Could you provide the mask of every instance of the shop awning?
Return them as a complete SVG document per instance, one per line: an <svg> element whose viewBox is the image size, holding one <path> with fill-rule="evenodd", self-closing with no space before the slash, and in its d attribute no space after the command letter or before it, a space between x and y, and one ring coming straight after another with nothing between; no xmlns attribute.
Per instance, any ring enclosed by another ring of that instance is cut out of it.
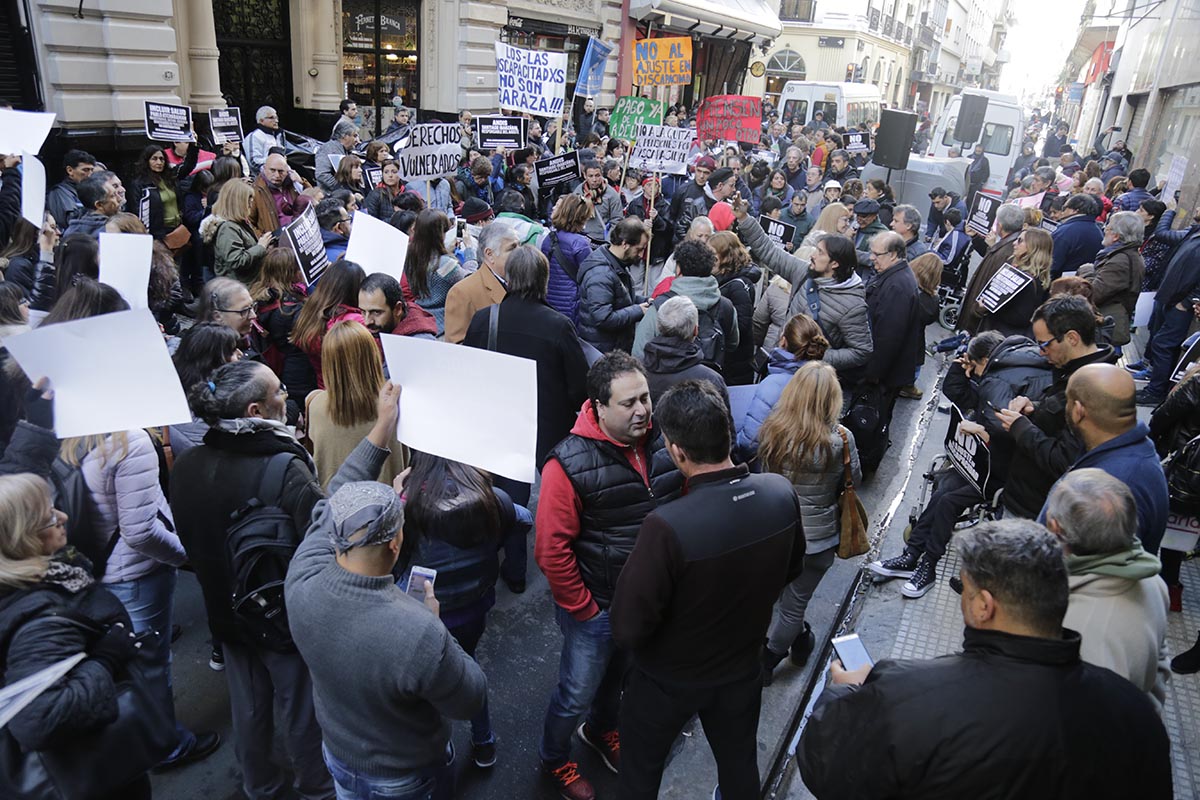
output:
<svg viewBox="0 0 1200 800"><path fill-rule="evenodd" d="M630 15L637 20L653 22L675 31L741 40L757 44L777 38L782 32L782 26L777 13L768 0L654 0L631 0Z"/></svg>

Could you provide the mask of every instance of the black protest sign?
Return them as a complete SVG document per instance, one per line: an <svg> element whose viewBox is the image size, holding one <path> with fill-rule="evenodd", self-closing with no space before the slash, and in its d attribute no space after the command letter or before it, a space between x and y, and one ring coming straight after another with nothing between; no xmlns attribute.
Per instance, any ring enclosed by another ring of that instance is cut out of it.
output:
<svg viewBox="0 0 1200 800"><path fill-rule="evenodd" d="M977 298L977 302L987 313L994 313L1010 301L1033 281L1033 277L1006 262L988 282Z"/></svg>
<svg viewBox="0 0 1200 800"><path fill-rule="evenodd" d="M492 150L502 147L510 151L520 150L526 144L528 120L520 117L496 116L476 116L474 120L477 146L485 151Z"/></svg>
<svg viewBox="0 0 1200 800"><path fill-rule="evenodd" d="M990 233L994 224L998 210L1001 204L998 198L977 191L972 199L971 206L966 223L967 231L973 231L985 236Z"/></svg>
<svg viewBox="0 0 1200 800"><path fill-rule="evenodd" d="M760 216L759 221L764 232L771 241L778 246L782 247L786 244L792 242L796 231L795 226L767 216Z"/></svg>
<svg viewBox="0 0 1200 800"><path fill-rule="evenodd" d="M209 110L208 115L214 144L219 146L228 143L241 143L243 136L240 115L240 109L235 107L221 109L215 108Z"/></svg>
<svg viewBox="0 0 1200 800"><path fill-rule="evenodd" d="M578 179L580 174L578 150L562 155L552 156L535 162L535 170L539 188L545 189Z"/></svg>
<svg viewBox="0 0 1200 800"><path fill-rule="evenodd" d="M382 166L363 164L363 172L364 182L368 191L375 189L382 183Z"/></svg>
<svg viewBox="0 0 1200 800"><path fill-rule="evenodd" d="M864 153L870 151L869 142L869 133L862 131L848 131L843 136L845 148L848 152L855 152Z"/></svg>
<svg viewBox="0 0 1200 800"><path fill-rule="evenodd" d="M1058 226L1058 222L1050 219L1049 217L1044 217L1040 225L1042 229L1053 234L1053 232L1057 230Z"/></svg>
<svg viewBox="0 0 1200 800"><path fill-rule="evenodd" d="M155 141L171 142L186 141L195 141L192 124L192 113L190 107L146 101L144 107L145 132L148 138Z"/></svg>
<svg viewBox="0 0 1200 800"><path fill-rule="evenodd" d="M963 416L956 405L951 404L950 413L950 422L944 444L948 458L964 479L968 481L981 495L985 495L985 488L990 475L991 465L990 450L980 435L963 433L959 429Z"/></svg>
<svg viewBox="0 0 1200 800"><path fill-rule="evenodd" d="M1188 370L1200 360L1200 334L1194 334L1185 344L1190 344L1186 351L1178 363L1172 375L1171 380L1174 384L1182 381Z"/></svg>
<svg viewBox="0 0 1200 800"><path fill-rule="evenodd" d="M289 224L283 228L283 236L295 254L307 285L312 286L321 276L330 264L324 245L319 224L313 207L310 203L304 211Z"/></svg>

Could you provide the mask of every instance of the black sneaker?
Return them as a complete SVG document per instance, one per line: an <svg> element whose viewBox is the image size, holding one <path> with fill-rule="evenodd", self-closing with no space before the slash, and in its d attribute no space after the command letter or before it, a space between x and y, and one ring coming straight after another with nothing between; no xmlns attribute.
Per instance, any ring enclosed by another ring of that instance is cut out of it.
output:
<svg viewBox="0 0 1200 800"><path fill-rule="evenodd" d="M1137 392L1135 398L1136 405L1141 406L1157 407L1165 400L1165 396L1151 394L1145 387Z"/></svg>
<svg viewBox="0 0 1200 800"><path fill-rule="evenodd" d="M875 574L883 577L898 578L907 578L911 577L918 564L921 555L916 549L906 548L904 552L899 556L886 560L872 562L868 564L868 569Z"/></svg>
<svg viewBox="0 0 1200 800"><path fill-rule="evenodd" d="M929 592L936 582L935 562L926 557L922 557L909 579L901 588L902 595L909 598L919 598Z"/></svg>
<svg viewBox="0 0 1200 800"><path fill-rule="evenodd" d="M475 765L480 768L489 768L495 765L496 761L496 744L494 739L484 744L472 743L472 758Z"/></svg>
<svg viewBox="0 0 1200 800"><path fill-rule="evenodd" d="M222 650L218 647L214 647L211 652L209 664L210 669L217 672L225 671L225 663Z"/></svg>
<svg viewBox="0 0 1200 800"><path fill-rule="evenodd" d="M1200 637L1198 637L1196 644L1186 651L1174 657L1170 663L1171 671L1179 674L1192 674L1200 672Z"/></svg>
<svg viewBox="0 0 1200 800"><path fill-rule="evenodd" d="M791 663L795 666L801 668L805 666L815 648L815 636L809 624L805 621L803 631L792 645L789 651Z"/></svg>
<svg viewBox="0 0 1200 800"><path fill-rule="evenodd" d="M964 587L961 578L954 576L948 579L948 584L950 587L956 594L961 595Z"/></svg>

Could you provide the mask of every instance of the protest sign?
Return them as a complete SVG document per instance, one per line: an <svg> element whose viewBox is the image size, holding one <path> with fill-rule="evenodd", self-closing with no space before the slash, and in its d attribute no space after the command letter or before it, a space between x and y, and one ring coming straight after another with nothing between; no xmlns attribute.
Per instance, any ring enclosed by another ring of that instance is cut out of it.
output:
<svg viewBox="0 0 1200 800"><path fill-rule="evenodd" d="M649 98L627 96L619 98L610 115L610 137L627 141L635 138L638 124L655 125L662 125L666 104Z"/></svg>
<svg viewBox="0 0 1200 800"><path fill-rule="evenodd" d="M1140 327L1144 325L1148 325L1153 309L1154 303L1154 299L1156 292L1140 292L1136 303L1133 318L1132 325L1136 327Z"/></svg>
<svg viewBox="0 0 1200 800"><path fill-rule="evenodd" d="M1050 219L1049 217L1043 217L1040 226L1043 229L1052 234L1058 229L1058 222Z"/></svg>
<svg viewBox="0 0 1200 800"><path fill-rule="evenodd" d="M21 335L5 337L3 344L25 373L35 379L47 377L54 392L54 432L61 439L191 422L193 417L158 324L149 310L141 309L112 313L49 326L42 326Z"/></svg>
<svg viewBox="0 0 1200 800"><path fill-rule="evenodd" d="M973 196L969 213L966 223L967 231L973 231L985 236L990 233L994 224L998 210L1001 204L999 199L979 191Z"/></svg>
<svg viewBox="0 0 1200 800"><path fill-rule="evenodd" d="M1172 383L1177 383L1181 381L1189 369L1197 363L1200 359L1200 333L1191 335L1184 344L1187 348L1177 364L1171 378Z"/></svg>
<svg viewBox="0 0 1200 800"><path fill-rule="evenodd" d="M214 144L219 145L227 143L235 143L240 144L243 138L243 134L240 116L240 109L236 107L210 109L208 113Z"/></svg>
<svg viewBox="0 0 1200 800"><path fill-rule="evenodd" d="M687 158L694 138L694 131L684 128L678 128L656 125L638 125L635 142L629 158L629 167L645 171L684 175L687 171Z"/></svg>
<svg viewBox="0 0 1200 800"><path fill-rule="evenodd" d="M988 282L977 298L977 302L987 313L994 313L1010 301L1033 281L1033 277L1006 262Z"/></svg>
<svg viewBox="0 0 1200 800"><path fill-rule="evenodd" d="M22 217L40 230L44 223L46 187L47 181L45 169L42 163L33 152L25 151L22 155L21 172L22 176L21 195L21 207Z"/></svg>
<svg viewBox="0 0 1200 800"><path fill-rule="evenodd" d="M362 167L363 171L364 182L368 191L377 188L382 181L382 173L383 171L381 166L375 166L363 163Z"/></svg>
<svg viewBox="0 0 1200 800"><path fill-rule="evenodd" d="M633 42L631 46L634 65L633 84L639 86L686 84L692 81L692 42L690 37L666 37L662 38L637 40Z"/></svg>
<svg viewBox="0 0 1200 800"><path fill-rule="evenodd" d="M543 116L556 117L562 116L564 108L567 64L567 54L528 50L497 42L495 46L499 107Z"/></svg>
<svg viewBox="0 0 1200 800"><path fill-rule="evenodd" d="M283 228L283 237L294 252L307 285L312 286L329 266L330 262L326 253L319 225L313 205L309 204L293 221Z"/></svg>
<svg viewBox="0 0 1200 800"><path fill-rule="evenodd" d="M523 483L534 481L537 431L537 374L535 361L492 351L384 333L380 336L390 380L402 387L397 439L411 448L461 462ZM444 425L447 404L455 405L456 424ZM504 397L505 403L495 403L496 397Z"/></svg>
<svg viewBox="0 0 1200 800"><path fill-rule="evenodd" d="M711 96L702 101L697 112L696 125L696 136L703 140L728 140L758 144L762 137L762 100L757 97L734 95Z"/></svg>
<svg viewBox="0 0 1200 800"><path fill-rule="evenodd" d="M588 45L578 71L578 76L574 92L575 96L594 97L601 91L606 63L608 58L612 51L613 46L589 36Z"/></svg>
<svg viewBox="0 0 1200 800"><path fill-rule="evenodd" d="M760 216L759 221L764 232L769 239L778 246L782 247L786 244L792 242L796 230L795 226L773 218L765 216Z"/></svg>
<svg viewBox="0 0 1200 800"><path fill-rule="evenodd" d="M495 116L475 116L474 121L476 136L476 145L483 153L503 146L508 151L516 151L526 146L528 120L521 117Z"/></svg>
<svg viewBox="0 0 1200 800"><path fill-rule="evenodd" d="M56 117L55 113L28 112L9 109L0 109L0 153L11 154L26 152L37 154L47 137Z"/></svg>
<svg viewBox="0 0 1200 800"><path fill-rule="evenodd" d="M1160 544L1160 548L1173 550L1183 553L1190 553L1195 550L1200 542L1200 518L1171 512L1167 516L1166 530Z"/></svg>
<svg viewBox="0 0 1200 800"><path fill-rule="evenodd" d="M148 292L152 263L153 238L147 234L100 232L99 237L99 280L117 290L132 309L149 309Z"/></svg>
<svg viewBox="0 0 1200 800"><path fill-rule="evenodd" d="M359 264L368 275L377 272L385 273L401 281L409 240L408 236L388 223L375 218L368 213L359 210L354 213L351 233L345 255L346 260ZM448 234L455 234L452 227ZM452 252L453 246L452 240L449 246Z"/></svg>
<svg viewBox="0 0 1200 800"><path fill-rule="evenodd" d="M170 104L145 101L144 110L145 133L148 138L154 141L172 142L183 141L196 141L192 125L192 112L189 107Z"/></svg>
<svg viewBox="0 0 1200 800"><path fill-rule="evenodd" d="M843 136L845 148L848 152L857 153L864 153L869 151L869 133L864 131L848 131Z"/></svg>
<svg viewBox="0 0 1200 800"><path fill-rule="evenodd" d="M1188 157L1183 155L1173 155L1166 178L1162 182L1162 190L1159 194L1159 198L1166 202L1174 199L1175 192L1180 190L1188 167Z"/></svg>
<svg viewBox="0 0 1200 800"><path fill-rule="evenodd" d="M990 475L991 463L989 447L980 435L963 433L958 429L963 419L961 412L955 404L950 405L950 422L945 439L945 451L952 464L959 472L981 495L985 494L985 488Z"/></svg>
<svg viewBox="0 0 1200 800"><path fill-rule="evenodd" d="M406 180L425 179L453 176L463 155L460 145L462 128L459 124L428 123L412 126L408 145L398 155L401 177Z"/></svg>
<svg viewBox="0 0 1200 800"><path fill-rule="evenodd" d="M553 156L536 161L534 166L539 189L546 189L580 178L580 172L578 151L572 151L563 155Z"/></svg>
<svg viewBox="0 0 1200 800"><path fill-rule="evenodd" d="M1021 208L1040 207L1045 195L1045 191L1037 194L1029 196L1017 198L1013 202Z"/></svg>

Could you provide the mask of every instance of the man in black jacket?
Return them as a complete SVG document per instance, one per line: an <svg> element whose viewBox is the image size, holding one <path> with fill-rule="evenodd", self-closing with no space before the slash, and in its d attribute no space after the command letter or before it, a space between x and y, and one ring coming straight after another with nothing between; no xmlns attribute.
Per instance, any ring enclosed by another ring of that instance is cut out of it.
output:
<svg viewBox="0 0 1200 800"><path fill-rule="evenodd" d="M958 545L963 586L961 605L965 626L963 653L926 661L885 661L847 673L835 660L829 687L818 700L796 750L804 785L818 798L920 797L926 800L972 797L1073 800L1161 800L1173 797L1168 735L1149 698L1134 685L1110 671L1080 661L1080 634L1061 627L1068 604L1067 568L1061 548L1050 532L1028 520L1003 520L961 532Z"/></svg>
<svg viewBox="0 0 1200 800"><path fill-rule="evenodd" d="M231 605L233 582L225 546L232 514L254 500L283 509L290 516L298 541L309 525L312 509L324 495L309 456L285 425L287 389L267 366L245 359L219 368L191 400L196 411L211 427L203 442L178 458L171 473L171 505L180 537L201 587L213 639L221 643L229 692L234 744L245 795L252 800L269 800L285 792L285 775L273 755L275 725L272 719L273 700L281 714L279 729L285 731L296 791L302 798L333 798L333 782L321 754L321 732L316 720L309 673L299 654L276 652L257 645L235 617ZM290 454L278 496L257 497L267 464L278 454Z"/></svg>
<svg viewBox="0 0 1200 800"><path fill-rule="evenodd" d="M74 218L86 212L78 196L78 184L93 174L96 162L95 157L84 151L72 148L64 155L63 164L66 178L51 188L45 195L46 209L54 218L59 230L65 230Z"/></svg>
<svg viewBox="0 0 1200 800"><path fill-rule="evenodd" d="M634 666L627 679L621 714L622 758L619 795L627 800L656 799L665 762L676 736L693 715L699 715L718 766L723 796L734 799L757 797L760 788L757 758L757 730L762 688L759 654L775 601L785 585L801 573L805 548L799 501L788 479L772 474L751 475L746 466L732 463L726 401L710 382L684 381L666 393L656 412L670 456L687 480L687 495L657 508L642 524L635 547L620 576L611 611L612 634L618 645L633 652Z"/></svg>

